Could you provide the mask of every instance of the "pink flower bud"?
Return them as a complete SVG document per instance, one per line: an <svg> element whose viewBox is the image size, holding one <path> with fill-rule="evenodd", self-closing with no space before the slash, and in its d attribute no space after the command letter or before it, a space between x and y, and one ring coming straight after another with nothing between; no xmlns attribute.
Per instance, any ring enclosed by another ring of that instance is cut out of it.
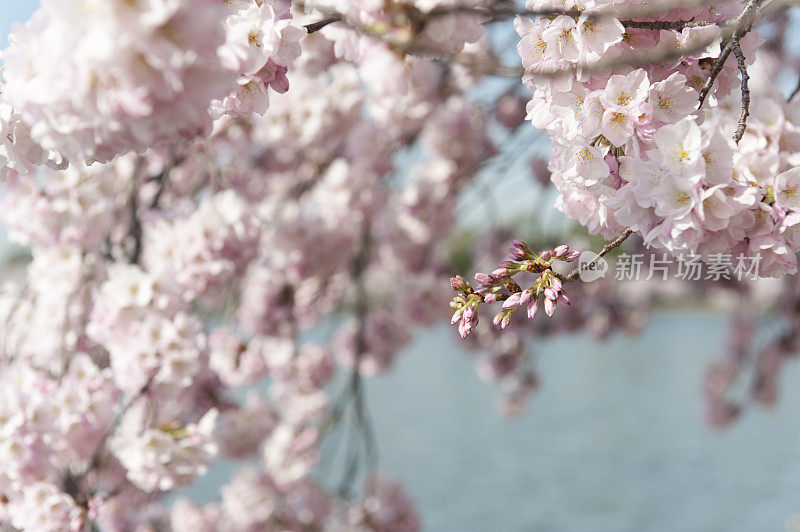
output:
<svg viewBox="0 0 800 532"><path fill-rule="evenodd" d="M455 275L457 276L450 278L450 282L451 286L454 291L464 291L469 285L464 278L459 275Z"/></svg>
<svg viewBox="0 0 800 532"><path fill-rule="evenodd" d="M527 310L527 314L529 319L533 319L538 312L539 306L538 297L534 297L528 304Z"/></svg>
<svg viewBox="0 0 800 532"><path fill-rule="evenodd" d="M494 326L500 326L501 323L504 315L504 312L499 312L499 313L495 315L492 322Z"/></svg>
<svg viewBox="0 0 800 532"><path fill-rule="evenodd" d="M480 284L487 287L493 285L495 280L492 276L485 273L475 273L475 280Z"/></svg>
<svg viewBox="0 0 800 532"><path fill-rule="evenodd" d="M510 257L515 260L523 260L526 256L524 252L519 247L515 247L513 246L509 248L508 252Z"/></svg>
<svg viewBox="0 0 800 532"><path fill-rule="evenodd" d="M532 257L533 253L529 246L526 243L519 240L512 240L512 246L509 250L509 255L515 260L521 260Z"/></svg>
<svg viewBox="0 0 800 532"><path fill-rule="evenodd" d="M521 297L521 293L514 293L503 303L502 308L505 309L513 308L520 305Z"/></svg>
<svg viewBox="0 0 800 532"><path fill-rule="evenodd" d="M484 301L487 303L492 303L496 302L497 298L496 294L494 293L489 293L484 296Z"/></svg>
<svg viewBox="0 0 800 532"><path fill-rule="evenodd" d="M581 252L577 250L573 250L569 252L562 259L568 262L571 262L575 260L580 257L581 253Z"/></svg>
<svg viewBox="0 0 800 532"><path fill-rule="evenodd" d="M533 291L532 289L528 289L522 292L521 291L521 296L519 302L519 306L522 306L527 304L530 300L533 295Z"/></svg>
<svg viewBox="0 0 800 532"><path fill-rule="evenodd" d="M467 307L466 307L463 314L463 319L466 321L473 321L476 315L475 307L471 305Z"/></svg>
<svg viewBox="0 0 800 532"><path fill-rule="evenodd" d="M545 312L548 316L552 316L554 312L556 305L555 301L552 299L546 298L544 302L544 306Z"/></svg>
<svg viewBox="0 0 800 532"><path fill-rule="evenodd" d="M549 250L547 250L542 252L540 257L542 261L547 261L553 258L553 252Z"/></svg>
<svg viewBox="0 0 800 532"><path fill-rule="evenodd" d="M553 290L558 291L556 292L561 291L563 286L561 281L558 277L554 277L551 282L550 285Z"/></svg>
<svg viewBox="0 0 800 532"><path fill-rule="evenodd" d="M460 335L462 339L465 339L468 335L470 331L468 324L468 322L462 320L459 324L458 330Z"/></svg>
<svg viewBox="0 0 800 532"><path fill-rule="evenodd" d="M569 252L569 246L565 245L560 245L553 250L554 255L557 257L562 257Z"/></svg>
<svg viewBox="0 0 800 532"><path fill-rule="evenodd" d="M554 290L548 287L544 289L544 293L547 300L555 301L558 297L558 293Z"/></svg>

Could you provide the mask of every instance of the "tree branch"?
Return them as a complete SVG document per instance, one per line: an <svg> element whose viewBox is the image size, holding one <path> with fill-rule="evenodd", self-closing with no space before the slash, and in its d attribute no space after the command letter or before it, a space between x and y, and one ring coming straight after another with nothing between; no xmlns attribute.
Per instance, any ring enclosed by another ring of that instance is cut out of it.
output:
<svg viewBox="0 0 800 532"><path fill-rule="evenodd" d="M732 39L733 45L733 52L736 57L739 70L741 74L741 88L742 110L737 129L733 137L737 145L742 138L746 130L747 120L749 116L750 97L749 82L749 75L747 69L746 60L740 46L738 38Z"/></svg>
<svg viewBox="0 0 800 532"><path fill-rule="evenodd" d="M709 77L700 92L699 101L699 107L701 107L706 99L711 90L714 83L725 64L729 56L733 49L733 40L729 40L722 50L720 55L714 63Z"/></svg>
<svg viewBox="0 0 800 532"><path fill-rule="evenodd" d="M571 282L577 279L581 272L591 268L604 256L612 250L618 247L630 236L635 232L629 227L618 237L604 246L593 260L574 269L573 271L566 275L557 275L564 282Z"/></svg>
<svg viewBox="0 0 800 532"><path fill-rule="evenodd" d="M343 17L340 15L336 15L331 17L314 23L308 24L304 26L308 33L311 34L319 31L330 24L341 21Z"/></svg>

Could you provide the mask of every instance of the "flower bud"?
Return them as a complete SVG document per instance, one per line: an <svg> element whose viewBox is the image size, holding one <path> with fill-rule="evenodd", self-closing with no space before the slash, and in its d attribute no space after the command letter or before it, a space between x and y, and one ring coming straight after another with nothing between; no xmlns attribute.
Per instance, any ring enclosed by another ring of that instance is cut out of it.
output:
<svg viewBox="0 0 800 532"><path fill-rule="evenodd" d="M469 285L463 277L459 275L455 275L457 276L450 278L450 282L451 286L454 291L465 291Z"/></svg>
<svg viewBox="0 0 800 532"><path fill-rule="evenodd" d="M533 297L528 304L527 310L527 314L529 319L533 319L538 311L539 307L538 297Z"/></svg>
<svg viewBox="0 0 800 532"><path fill-rule="evenodd" d="M460 335L462 339L465 339L468 335L471 330L469 327L469 322L462 320L459 324L458 330Z"/></svg>
<svg viewBox="0 0 800 532"><path fill-rule="evenodd" d="M472 321L474 320L476 316L475 307L471 305L466 307L465 308L463 315L463 319L466 321Z"/></svg>
<svg viewBox="0 0 800 532"><path fill-rule="evenodd" d="M520 305L521 297L521 293L518 292L511 295L503 304L502 308L505 309L513 308Z"/></svg>
<svg viewBox="0 0 800 532"><path fill-rule="evenodd" d="M504 312L501 311L494 316L492 322L494 326L500 326L501 323L504 315Z"/></svg>
<svg viewBox="0 0 800 532"><path fill-rule="evenodd" d="M556 305L555 301L552 299L546 298L544 302L545 313L549 316L552 316L554 312Z"/></svg>
<svg viewBox="0 0 800 532"><path fill-rule="evenodd" d="M509 253L512 258L516 260L522 260L533 256L533 252L530 248L525 242L518 240L512 240L512 248L509 248Z"/></svg>
<svg viewBox="0 0 800 532"><path fill-rule="evenodd" d="M514 246L513 246L509 248L508 252L510 257L515 260L523 260L526 256L524 252L521 248Z"/></svg>
<svg viewBox="0 0 800 532"><path fill-rule="evenodd" d="M509 277L509 270L506 268L501 268L503 267L496 269L491 272L491 275L496 278L505 278Z"/></svg>
<svg viewBox="0 0 800 532"><path fill-rule="evenodd" d="M484 273L475 273L475 280L480 284L486 287L493 285L495 281L495 278L488 274Z"/></svg>
<svg viewBox="0 0 800 532"><path fill-rule="evenodd" d="M533 291L532 289L528 289L522 292L521 291L521 296L519 302L519 306L522 306L527 304L531 299L533 295Z"/></svg>

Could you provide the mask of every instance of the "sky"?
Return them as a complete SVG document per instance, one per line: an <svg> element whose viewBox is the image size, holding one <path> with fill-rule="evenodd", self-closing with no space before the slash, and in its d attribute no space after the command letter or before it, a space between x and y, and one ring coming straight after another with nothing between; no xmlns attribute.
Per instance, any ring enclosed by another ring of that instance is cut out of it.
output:
<svg viewBox="0 0 800 532"><path fill-rule="evenodd" d="M27 20L38 5L38 0L0 0L0 48L4 48L7 44L7 38L11 25L15 22L23 22Z"/></svg>

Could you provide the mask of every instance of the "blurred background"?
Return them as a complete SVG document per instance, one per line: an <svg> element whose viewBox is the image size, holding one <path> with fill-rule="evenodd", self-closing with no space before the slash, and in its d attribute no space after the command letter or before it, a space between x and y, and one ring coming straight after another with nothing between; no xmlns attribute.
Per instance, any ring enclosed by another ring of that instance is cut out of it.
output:
<svg viewBox="0 0 800 532"><path fill-rule="evenodd" d="M583 333L537 343L537 367L542 381L527 411L511 422L497 412L495 387L476 378L473 355L466 352L451 327L441 326L424 331L400 359L393 374L368 381L368 399L377 435L380 460L384 471L403 480L420 509L427 531L535 530L593 531L622 530L719 530L738 531L800 529L800 417L796 407L800 402L800 368L790 363L781 376L781 398L772 409L749 409L737 423L719 432L704 421L701 393L706 365L725 347L728 334L727 317L710 311L681 309L654 312L639 337L613 336L603 344ZM25 20L36 7L35 0L4 0L0 12L0 31L4 43L12 22ZM479 185L464 198L464 227L487 222L494 210L474 208L475 201L486 201ZM226 472L216 469L188 493L200 503L213 497ZM539 201L551 207L553 195L529 184L532 195L517 195L517 202ZM523 168L505 167L502 171L513 177L504 185L519 191L519 180L531 183ZM542 222L556 232L564 223L558 212ZM536 132L531 128L518 142L530 146L536 142ZM0 255L9 257L8 244L0 244Z"/></svg>

